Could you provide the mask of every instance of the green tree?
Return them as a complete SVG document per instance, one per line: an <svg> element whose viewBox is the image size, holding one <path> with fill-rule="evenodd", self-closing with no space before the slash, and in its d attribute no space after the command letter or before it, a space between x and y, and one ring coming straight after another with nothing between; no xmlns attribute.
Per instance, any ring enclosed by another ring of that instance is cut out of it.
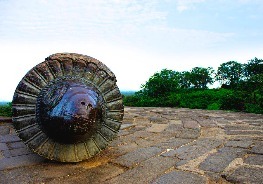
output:
<svg viewBox="0 0 263 184"><path fill-rule="evenodd" d="M235 61L228 61L230 62L223 63L219 66L217 72L216 76L216 80L218 80L222 84L229 85L233 88L234 87L242 81L244 77L244 65L239 63Z"/></svg>
<svg viewBox="0 0 263 184"><path fill-rule="evenodd" d="M248 92L252 92L256 90L258 90L262 91L263 89L263 60L255 57L254 59L249 60L249 61L244 67L244 71L246 78L246 80L241 83L239 87L239 88Z"/></svg>
<svg viewBox="0 0 263 184"><path fill-rule="evenodd" d="M159 97L164 96L168 93L172 92L179 88L180 73L178 72L166 69L164 69L160 71L162 72L158 72L151 76L147 82L140 87L144 88L139 93L150 97Z"/></svg>
<svg viewBox="0 0 263 184"><path fill-rule="evenodd" d="M180 88L187 89L191 87L191 72L187 71L184 71L180 73L180 78L179 82Z"/></svg>
<svg viewBox="0 0 263 184"><path fill-rule="evenodd" d="M245 66L245 73L246 77L250 78L251 77L256 75L263 74L263 60L261 59L259 59L255 57L254 59L249 60L249 61Z"/></svg>
<svg viewBox="0 0 263 184"><path fill-rule="evenodd" d="M190 77L190 81L194 88L199 88L206 89L208 84L213 84L214 81L212 76L214 72L214 71L211 67L205 68L199 67L195 67L191 70L190 74L189 79Z"/></svg>

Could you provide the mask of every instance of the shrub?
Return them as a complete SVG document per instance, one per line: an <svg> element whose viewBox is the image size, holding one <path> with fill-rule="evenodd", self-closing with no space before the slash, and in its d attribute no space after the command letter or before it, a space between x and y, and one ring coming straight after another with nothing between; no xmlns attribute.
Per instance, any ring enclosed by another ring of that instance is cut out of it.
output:
<svg viewBox="0 0 263 184"><path fill-rule="evenodd" d="M221 89L208 89L206 90L188 90L184 92L181 96L182 96L182 98L180 102L180 106L183 107L193 108L206 109L217 109L221 108L221 102L220 100L225 96L233 90Z"/></svg>
<svg viewBox="0 0 263 184"><path fill-rule="evenodd" d="M217 103L219 102L215 102L213 103L208 105L207 109L210 110L220 110L221 108L221 104Z"/></svg>
<svg viewBox="0 0 263 184"><path fill-rule="evenodd" d="M262 108L257 104L246 103L245 106L245 111L250 113L254 113L263 114L263 108Z"/></svg>
<svg viewBox="0 0 263 184"><path fill-rule="evenodd" d="M10 116L12 116L12 104L10 103L8 103L4 105L0 105L0 116L12 117Z"/></svg>
<svg viewBox="0 0 263 184"><path fill-rule="evenodd" d="M180 93L172 93L168 96L167 100L168 102L166 103L170 105L167 106L174 107L179 107L180 106L180 102L182 97L181 98L182 94Z"/></svg>
<svg viewBox="0 0 263 184"><path fill-rule="evenodd" d="M263 113L263 100L262 91L258 90L252 93L248 93L244 91L240 91L231 89L224 89L181 89L170 93L166 96L160 97L155 97L155 98L144 95L140 93L136 93L136 94L132 96L128 96L124 98L124 105L131 106L150 107L148 106L155 107L177 107L192 108L214 110L223 110L244 111L254 113Z"/></svg>
<svg viewBox="0 0 263 184"><path fill-rule="evenodd" d="M123 103L127 106L138 106L138 101L139 103L140 99L138 96L132 95L130 96L123 96Z"/></svg>
<svg viewBox="0 0 263 184"><path fill-rule="evenodd" d="M238 91L229 91L231 92L225 95L220 99L221 105L221 109L224 110L231 110L244 111L245 109L244 102L246 97L245 96L242 92Z"/></svg>

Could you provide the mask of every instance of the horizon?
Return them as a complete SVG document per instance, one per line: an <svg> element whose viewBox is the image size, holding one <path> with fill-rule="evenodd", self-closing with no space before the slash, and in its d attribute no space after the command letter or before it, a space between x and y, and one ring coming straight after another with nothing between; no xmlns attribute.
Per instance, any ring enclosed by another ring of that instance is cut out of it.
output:
<svg viewBox="0 0 263 184"><path fill-rule="evenodd" d="M89 1L81 0L71 1L67 0L61 1L42 0L30 1L0 0L0 40L1 60L0 85L3 89L0 94L0 101L12 101L14 92L19 82L28 71L50 55L59 52L73 52L90 56L99 60L109 67L117 77L117 83L120 91L138 91L142 85L155 73L165 68L177 71L188 71L195 67L213 67L216 71L220 64L230 61L235 61L246 64L248 60L256 58L263 59L263 0L235 0L231 1L221 0L214 1L208 0L175 0L129 1L111 0Z"/></svg>

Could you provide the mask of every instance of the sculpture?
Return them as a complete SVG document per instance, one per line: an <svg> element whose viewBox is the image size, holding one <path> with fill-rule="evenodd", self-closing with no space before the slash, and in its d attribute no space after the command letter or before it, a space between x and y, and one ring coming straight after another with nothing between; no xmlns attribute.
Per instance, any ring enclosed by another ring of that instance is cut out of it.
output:
<svg viewBox="0 0 263 184"><path fill-rule="evenodd" d="M14 126L19 136L31 150L44 157L53 160L64 162L78 162L90 158L106 148L109 143L116 137L122 121L124 113L124 109L120 92L116 84L116 79L114 74L101 62L91 57L79 54L71 53L58 53L50 56L43 62L31 69L23 78L18 85L15 91L12 103L13 120Z"/></svg>

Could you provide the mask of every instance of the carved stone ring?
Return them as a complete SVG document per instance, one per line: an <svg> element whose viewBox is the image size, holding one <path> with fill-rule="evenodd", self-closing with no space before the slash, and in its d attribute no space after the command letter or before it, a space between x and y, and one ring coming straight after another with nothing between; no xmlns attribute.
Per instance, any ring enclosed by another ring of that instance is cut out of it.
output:
<svg viewBox="0 0 263 184"><path fill-rule="evenodd" d="M18 135L32 151L48 159L64 162L78 162L90 158L106 148L109 143L116 137L123 119L124 111L121 94L116 84L116 77L103 63L91 57L79 54L71 53L58 53L50 56L43 62L31 69L22 79L18 85L14 94L12 104L13 117L12 119Z"/></svg>

